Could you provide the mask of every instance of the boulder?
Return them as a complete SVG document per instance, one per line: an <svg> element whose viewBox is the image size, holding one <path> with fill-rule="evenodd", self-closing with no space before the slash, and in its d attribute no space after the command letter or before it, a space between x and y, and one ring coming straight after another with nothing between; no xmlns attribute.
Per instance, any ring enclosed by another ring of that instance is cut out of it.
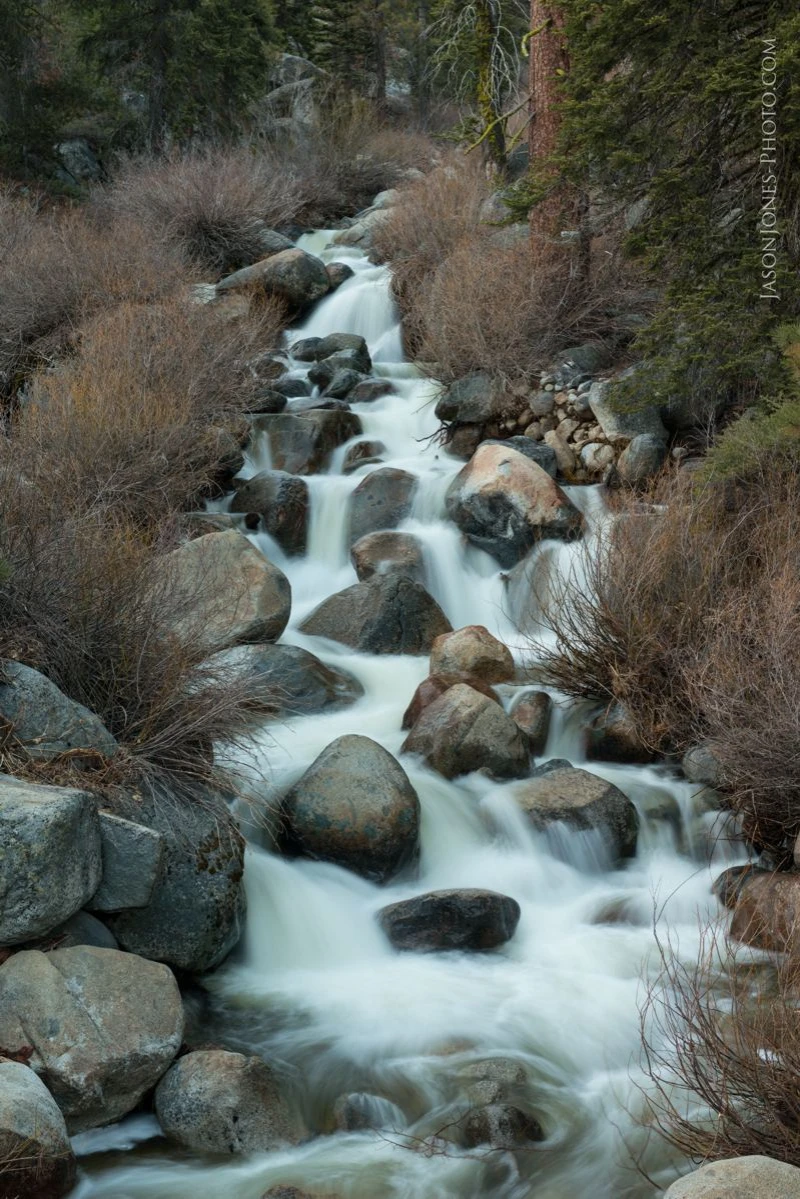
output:
<svg viewBox="0 0 800 1199"><path fill-rule="evenodd" d="M35 761L50 761L67 753L73 761L77 757L100 762L116 753L119 745L97 716L82 705L69 698L43 674L17 661L5 659L0 663L0 721L9 726L9 733L27 757Z"/></svg>
<svg viewBox="0 0 800 1199"><path fill-rule="evenodd" d="M794 957L800 956L800 940L797 933L800 928L800 874L793 872L772 873L758 870L745 875L733 894L726 897L734 912L729 933L735 940L756 948L772 952L787 953Z"/></svg>
<svg viewBox="0 0 800 1199"><path fill-rule="evenodd" d="M512 1099L522 1096L528 1084L528 1077L524 1064L512 1058L494 1057L471 1062L462 1067L458 1074L459 1097L468 1103L473 1108L507 1102Z"/></svg>
<svg viewBox="0 0 800 1199"><path fill-rule="evenodd" d="M684 775L690 782L700 785L716 788L724 784L723 768L712 741L704 741L686 751L682 758L681 765Z"/></svg>
<svg viewBox="0 0 800 1199"><path fill-rule="evenodd" d="M471 1110L460 1123L459 1129L461 1142L467 1149L485 1145L496 1151L518 1151L545 1139L545 1134L536 1118L513 1105L503 1104L492 1104Z"/></svg>
<svg viewBox="0 0 800 1199"><path fill-rule="evenodd" d="M381 531L367 534L356 541L351 550L351 560L359 580L366 581L375 575L402 574L423 586L425 581L425 568L422 544L417 537L408 533Z"/></svg>
<svg viewBox="0 0 800 1199"><path fill-rule="evenodd" d="M217 284L217 293L223 293L242 289L260 291L284 301L293 312L302 312L330 291L330 281L324 265L319 259L296 247L273 254L257 263L243 268L227 276Z"/></svg>
<svg viewBox="0 0 800 1199"><path fill-rule="evenodd" d="M403 769L391 754L371 739L358 735L348 735L337 739L326 748L284 798L282 805L283 825L281 844L288 853L335 863L377 882L384 883L413 861L418 851L420 812L419 800Z"/></svg>
<svg viewBox="0 0 800 1199"><path fill-rule="evenodd" d="M175 978L166 966L114 950L82 946L50 952L21 951L0 967L0 1044L10 1055L30 1051L29 1064L44 1081L64 1115L70 1135L117 1120L132 1110L171 1064L181 1044L184 1021L181 997Z"/></svg>
<svg viewBox="0 0 800 1199"><path fill-rule="evenodd" d="M110 949L118 949L119 945L112 933L100 920L87 911L81 910L48 934L46 947L38 946L33 947L49 949L55 943L60 950L81 945Z"/></svg>
<svg viewBox="0 0 800 1199"><path fill-rule="evenodd" d="M496 439L488 439L481 444L488 445L497 445L512 449L533 461L545 471L551 478L555 479L558 469L558 465L555 451L551 446L524 435L519 435L504 440Z"/></svg>
<svg viewBox="0 0 800 1199"><path fill-rule="evenodd" d="M302 648L281 643L269 646L242 646L226 652L218 658L220 665L236 674L242 672L252 683L253 695L269 707L274 716L282 718L334 710L349 705L363 695L363 687L352 675L324 664L319 658Z"/></svg>
<svg viewBox="0 0 800 1199"><path fill-rule="evenodd" d="M481 679L464 673L453 673L451 674L431 674L417 687L411 701L404 714L401 727L405 729L411 729L428 706L454 686L461 684L469 686L499 705L499 699L490 685Z"/></svg>
<svg viewBox="0 0 800 1199"><path fill-rule="evenodd" d="M800 1199L800 1169L787 1163L759 1155L752 1155L708 1163L672 1184L665 1193L665 1199Z"/></svg>
<svg viewBox="0 0 800 1199"><path fill-rule="evenodd" d="M326 272L328 276L331 291L336 289L352 277L355 273L351 267L345 263L341 262L335 262L326 265Z"/></svg>
<svg viewBox="0 0 800 1199"><path fill-rule="evenodd" d="M570 539L581 533L582 516L545 470L518 452L501 445L482 444L470 461L458 474L447 492L446 505L448 514L470 541L492 555L503 567L511 567L522 558L535 543L544 538Z"/></svg>
<svg viewBox="0 0 800 1199"><path fill-rule="evenodd" d="M544 830L558 821L575 830L599 830L613 857L618 860L635 855L638 827L638 817L634 805L618 788L590 772L556 763L544 771L514 789L514 800L536 829Z"/></svg>
<svg viewBox="0 0 800 1199"><path fill-rule="evenodd" d="M374 236L377 229L391 218L390 210L382 209L365 212L353 225L336 233L333 239L334 245L353 246L360 248L366 252L372 249Z"/></svg>
<svg viewBox="0 0 800 1199"><path fill-rule="evenodd" d="M364 374L369 374L372 369L372 362L366 341L361 335L349 333L334 333L322 338L307 338L292 344L289 352L296 360L306 362L320 362L338 355L348 355L347 364Z"/></svg>
<svg viewBox="0 0 800 1199"><path fill-rule="evenodd" d="M277 414L283 412L287 406L287 396L271 387L262 387L246 400L246 411L251 414Z"/></svg>
<svg viewBox="0 0 800 1199"><path fill-rule="evenodd" d="M255 437L263 436L267 442L272 468L297 475L307 475L318 473L327 467L332 453L339 446L362 432L361 422L355 414L337 409L327 410L317 408L301 413L288 412L258 417L252 421L252 430Z"/></svg>
<svg viewBox="0 0 800 1199"><path fill-rule="evenodd" d="M556 460L558 473L568 479L572 479L577 469L578 460L573 446L567 441L567 434L562 425L558 428L549 430L544 433L544 443L553 450Z"/></svg>
<svg viewBox="0 0 800 1199"><path fill-rule="evenodd" d="M514 722L496 702L467 685L458 683L425 708L404 742L401 752L420 754L430 767L448 779L480 769L497 779L523 778L529 771L529 751L524 737Z"/></svg>
<svg viewBox="0 0 800 1199"><path fill-rule="evenodd" d="M32 1069L17 1062L0 1060L0 1199L61 1199L72 1191L76 1178L77 1166L62 1113L45 1086Z"/></svg>
<svg viewBox="0 0 800 1199"><path fill-rule="evenodd" d="M520 905L511 897L491 891L478 889L457 889L431 892L389 905L378 912L379 923L394 947L400 950L422 952L455 950L468 951L491 950L507 942L515 933L520 917Z"/></svg>
<svg viewBox="0 0 800 1199"><path fill-rule="evenodd" d="M322 395L322 399L330 399L343 400L348 399L354 388L365 379L364 375L354 369L342 367L337 369L331 377L329 382L325 385Z"/></svg>
<svg viewBox="0 0 800 1199"><path fill-rule="evenodd" d="M736 907L741 891L747 879L756 872L756 868L750 864L727 868L715 879L712 888L712 892L725 907L732 909Z"/></svg>
<svg viewBox="0 0 800 1199"><path fill-rule="evenodd" d="M289 376L272 381L272 390L284 396L287 400L307 398L311 396L312 390L310 383L306 380Z"/></svg>
<svg viewBox="0 0 800 1199"><path fill-rule="evenodd" d="M447 422L484 424L502 417L508 404L508 399L501 384L486 373L477 372L458 380L445 389L436 404L435 414L440 421Z"/></svg>
<svg viewBox="0 0 800 1199"><path fill-rule="evenodd" d="M102 882L87 906L92 911L110 912L143 907L149 903L162 869L164 853L164 839L160 832L102 810L99 815L102 856Z"/></svg>
<svg viewBox="0 0 800 1199"><path fill-rule="evenodd" d="M552 700L546 692L537 691L524 695L511 711L511 716L526 738L530 754L537 755L543 753L546 745L552 714Z"/></svg>
<svg viewBox="0 0 800 1199"><path fill-rule="evenodd" d="M666 441L651 433L644 433L634 437L621 454L617 462L617 471L621 479L630 486L634 487L647 483L656 475L663 465L667 455Z"/></svg>
<svg viewBox="0 0 800 1199"><path fill-rule="evenodd" d="M641 764L653 761L654 753L643 745L637 734L635 726L628 713L622 705L616 703L601 713L591 722L588 732L587 757L592 760Z"/></svg>
<svg viewBox="0 0 800 1199"><path fill-rule="evenodd" d="M515 673L515 665L510 650L483 626L472 625L439 636L433 644L430 660L430 674L468 674L481 679L487 683L501 683L513 680Z"/></svg>
<svg viewBox="0 0 800 1199"><path fill-rule="evenodd" d="M94 796L78 789L35 785L2 775L0 779L0 946L16 945L48 933L79 910L92 896L100 883L102 870L100 829Z"/></svg>
<svg viewBox="0 0 800 1199"><path fill-rule="evenodd" d="M299 626L301 632L331 639L366 653L381 654L427 654L436 637L451 628L440 607L421 585L403 574L380 574L337 593L322 602Z"/></svg>
<svg viewBox="0 0 800 1199"><path fill-rule="evenodd" d="M132 953L166 963L182 971L200 973L218 966L240 939L245 915L245 896L242 880L244 865L244 842L223 800L197 783L192 793L177 798L163 791L150 800L137 799L130 805L138 820L162 835L165 844L162 865L149 903L142 908L130 909L107 916L107 924L122 947Z"/></svg>
<svg viewBox="0 0 800 1199"><path fill-rule="evenodd" d="M180 1058L161 1079L155 1091L155 1109L161 1127L168 1138L182 1147L198 1153L227 1154L244 1154L270 1151L286 1145L295 1145L305 1137L306 1131L288 1102L275 1072L260 1058L222 1050L193 1051Z"/></svg>
<svg viewBox="0 0 800 1199"><path fill-rule="evenodd" d="M159 585L168 603L174 608L178 598L180 610L173 619L175 633L189 643L202 644L209 653L240 643L270 642L278 639L288 624L291 608L291 588L287 577L237 530L209 533L186 543L162 559Z"/></svg>
<svg viewBox="0 0 800 1199"><path fill-rule="evenodd" d="M342 466L342 473L346 475L352 473L361 466L380 463L381 455L385 453L387 448L383 442L378 440L364 440L352 444L346 451Z"/></svg>
<svg viewBox="0 0 800 1199"><path fill-rule="evenodd" d="M232 499L230 509L234 513L256 513L261 517L263 528L275 539L287 555L300 555L305 553L309 518L309 500L308 485L303 479L278 470L261 472L239 486Z"/></svg>
<svg viewBox="0 0 800 1199"><path fill-rule="evenodd" d="M579 458L584 469L593 475L603 474L610 465L615 462L616 454L614 448L605 442L589 442L581 448Z"/></svg>
<svg viewBox="0 0 800 1199"><path fill-rule="evenodd" d="M593 382L588 394L590 407L607 440L613 445L626 445L642 434L648 434L665 444L667 440L667 432L663 425L657 407L649 405L644 405L636 409L629 409L621 402L615 402L609 380Z"/></svg>
<svg viewBox="0 0 800 1199"><path fill-rule="evenodd" d="M378 1130L386 1128L397 1129L404 1127L406 1123L405 1115L398 1106L385 1098L366 1092L352 1092L338 1097L333 1108L333 1115L336 1128L340 1131L351 1132Z"/></svg>
<svg viewBox="0 0 800 1199"><path fill-rule="evenodd" d="M367 534L372 532L394 528L410 515L418 482L417 477L405 471L393 468L385 468L371 472L357 485L350 498L349 523L349 539L351 545Z"/></svg>
<svg viewBox="0 0 800 1199"><path fill-rule="evenodd" d="M385 396L394 393L394 388L390 380L380 379L368 379L360 382L350 391L348 398L349 404L366 403L372 403Z"/></svg>
<svg viewBox="0 0 800 1199"><path fill-rule="evenodd" d="M265 257L295 248L293 241L284 235L270 228L265 227L258 230L257 239Z"/></svg>

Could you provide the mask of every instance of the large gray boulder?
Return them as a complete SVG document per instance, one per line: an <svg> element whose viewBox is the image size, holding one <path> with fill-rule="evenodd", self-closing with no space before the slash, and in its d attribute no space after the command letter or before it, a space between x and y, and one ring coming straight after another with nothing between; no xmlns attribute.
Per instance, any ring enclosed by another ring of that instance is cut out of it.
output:
<svg viewBox="0 0 800 1199"><path fill-rule="evenodd" d="M258 474L238 487L231 502L230 511L236 513L257 513L261 518L263 528L275 539L287 555L300 555L305 552L309 517L309 502L308 485L303 479L283 471L266 471Z"/></svg>
<svg viewBox="0 0 800 1199"><path fill-rule="evenodd" d="M430 660L430 674L454 674L461 673L475 676L490 684L508 682L515 677L515 666L510 650L482 625L466 626L437 638L432 648Z"/></svg>
<svg viewBox="0 0 800 1199"><path fill-rule="evenodd" d="M759 1155L752 1155L708 1163L671 1185L665 1195L665 1199L800 1199L800 1169L789 1164Z"/></svg>
<svg viewBox="0 0 800 1199"><path fill-rule="evenodd" d="M498 445L513 449L529 458L542 468L550 477L555 479L558 472L558 463L556 453L552 446L524 435L519 435L504 440L498 439L487 439L481 444L492 445Z"/></svg>
<svg viewBox="0 0 800 1199"><path fill-rule="evenodd" d="M712 787L718 787L724 784L724 769L713 742L709 741L703 741L687 750L682 759L681 764L685 776L691 783Z"/></svg>
<svg viewBox="0 0 800 1199"><path fill-rule="evenodd" d="M371 739L358 735L348 735L337 739L326 748L284 798L282 805L283 827L281 843L287 853L332 862L378 882L386 882L415 859L418 849L420 814L419 800L404 770L390 753Z"/></svg>
<svg viewBox="0 0 800 1199"><path fill-rule="evenodd" d="M217 284L217 292L222 293L239 290L260 291L284 301L294 312L303 311L327 294L330 289L330 282L324 265L321 260L296 247L273 254L257 263L243 268L227 276Z"/></svg>
<svg viewBox="0 0 800 1199"><path fill-rule="evenodd" d="M345 706L363 696L363 688L354 676L324 664L319 658L302 648L282 643L268 646L240 646L216 656L208 663L238 675L243 674L252 684L252 694L268 706L273 716L281 718L312 714Z"/></svg>
<svg viewBox="0 0 800 1199"><path fill-rule="evenodd" d="M46 953L22 950L0 967L0 1044L9 1054L32 1051L28 1062L45 1083L61 1109L71 1134L116 1121L133 1109L171 1064L180 1047L184 1024L183 1008L177 982L168 967L114 950L82 946Z"/></svg>
<svg viewBox="0 0 800 1199"><path fill-rule="evenodd" d="M2 775L0 779L0 946L19 944L47 933L78 911L92 896L100 883L102 870L100 829L95 800L89 793L74 789L35 785Z"/></svg>
<svg viewBox="0 0 800 1199"><path fill-rule="evenodd" d="M16 1062L0 1060L0 1199L61 1199L72 1190L76 1176L76 1161L69 1139L63 1115L45 1086L31 1068Z"/></svg>
<svg viewBox="0 0 800 1199"><path fill-rule="evenodd" d="M368 375L372 369L372 363L366 340L359 335L348 333L334 333L322 338L307 338L292 344L288 353L297 360L304 362L319 362L341 354L351 354L350 360L355 370Z"/></svg>
<svg viewBox="0 0 800 1199"><path fill-rule="evenodd" d="M350 556L359 581L366 581L375 575L402 574L425 586L425 567L422 543L413 534L390 531L379 531L362 536L352 547Z"/></svg>
<svg viewBox="0 0 800 1199"><path fill-rule="evenodd" d="M668 437L657 408L651 405L644 405L635 409L626 407L624 403L614 399L609 380L593 382L588 394L590 407L607 440L613 445L624 445L631 442L639 435L647 434L666 444Z"/></svg>
<svg viewBox="0 0 800 1199"><path fill-rule="evenodd" d="M483 424L495 420L503 415L507 402L507 397L501 384L486 373L476 372L458 380L445 389L437 401L435 413L439 420L446 422Z"/></svg>
<svg viewBox="0 0 800 1199"><path fill-rule="evenodd" d="M301 623L300 631L340 642L366 653L381 654L424 654L429 652L436 637L452 629L440 607L421 585L403 574L381 574L354 585L328 598Z"/></svg>
<svg viewBox="0 0 800 1199"><path fill-rule="evenodd" d="M328 464L334 450L362 432L361 420L355 414L337 409L317 408L297 414L286 412L255 417L251 427L254 437L265 437L268 446L271 464L274 469L298 475L308 475L321 472Z"/></svg>
<svg viewBox="0 0 800 1199"><path fill-rule="evenodd" d="M357 485L350 498L349 523L349 540L351 545L370 533L395 528L409 516L418 483L416 476L405 471L394 468L383 468L370 473Z"/></svg>
<svg viewBox="0 0 800 1199"><path fill-rule="evenodd" d="M430 892L389 905L379 911L378 920L392 945L399 950L422 952L457 950L464 951L481 951L494 949L510 940L516 930L520 917L520 905L511 897L491 891L478 889L456 889Z"/></svg>
<svg viewBox="0 0 800 1199"><path fill-rule="evenodd" d="M164 557L159 583L175 612L173 622L175 633L190 644L203 646L209 653L242 643L272 642L278 639L288 624L291 608L291 587L284 573L266 558L244 535L234 529L207 534L190 541Z"/></svg>
<svg viewBox="0 0 800 1199"><path fill-rule="evenodd" d="M457 683L426 707L412 728L402 747L402 752L420 754L431 768L448 779L480 769L498 779L523 778L529 771L529 752L526 740L518 727L497 702L464 683Z"/></svg>
<svg viewBox="0 0 800 1199"><path fill-rule="evenodd" d="M20 662L7 659L0 662L0 720L8 723L13 739L29 758L36 761L49 761L68 753L70 758L83 757L90 761L113 757L119 745L97 716L82 705L69 698L45 676Z"/></svg>
<svg viewBox="0 0 800 1199"><path fill-rule="evenodd" d="M164 843L162 863L150 900L145 906L109 915L107 924L124 950L197 974L217 967L238 942L243 928L246 904L242 880L244 865L244 842L222 799L197 784L193 793L178 799L166 794L130 805L138 820L162 835Z"/></svg>
<svg viewBox="0 0 800 1199"><path fill-rule="evenodd" d="M87 906L90 911L112 912L143 907L150 902L162 868L165 848L163 835L147 826L117 816L110 812L102 811L99 816L102 856L102 882Z"/></svg>
<svg viewBox="0 0 800 1199"><path fill-rule="evenodd" d="M622 859L635 855L638 827L638 818L634 805L618 788L596 775L582 769L566 766L546 771L514 788L514 799L535 828L544 830L556 823L562 823L571 829L581 831L598 830L613 859Z"/></svg>
<svg viewBox="0 0 800 1199"><path fill-rule="evenodd" d="M581 533L582 516L546 471L525 456L502 445L485 443L479 446L469 463L459 472L448 490L446 504L448 514L469 540L492 555L503 567L513 567L536 542L544 538L570 539Z"/></svg>
<svg viewBox="0 0 800 1199"><path fill-rule="evenodd" d="M618 460L616 469L620 478L631 487L640 486L649 482L659 471L665 462L667 454L666 441L651 433L643 433L634 437L623 451Z"/></svg>
<svg viewBox="0 0 800 1199"><path fill-rule="evenodd" d="M168 1138L184 1148L206 1154L244 1154L268 1151L298 1143L307 1133L288 1102L274 1071L260 1058L221 1050L194 1051L179 1059L161 1079L155 1093L155 1108L161 1127Z"/></svg>

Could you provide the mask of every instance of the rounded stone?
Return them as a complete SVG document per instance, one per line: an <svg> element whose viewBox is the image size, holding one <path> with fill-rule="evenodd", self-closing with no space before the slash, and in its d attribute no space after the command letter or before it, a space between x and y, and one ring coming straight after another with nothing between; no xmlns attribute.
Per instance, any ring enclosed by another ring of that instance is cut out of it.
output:
<svg viewBox="0 0 800 1199"><path fill-rule="evenodd" d="M501 683L513 680L515 673L514 662L509 648L490 634L484 626L472 625L438 637L432 647L430 662L430 674L444 674L463 673L478 677L487 683Z"/></svg>
<svg viewBox="0 0 800 1199"><path fill-rule="evenodd" d="M430 767L448 779L482 769L495 778L522 778L528 773L530 764L527 743L518 727L497 702L480 693L470 686L460 683L452 687L426 707L412 728L402 748L403 753L420 754Z"/></svg>
<svg viewBox="0 0 800 1199"><path fill-rule="evenodd" d="M634 805L617 787L596 775L582 769L558 765L514 788L514 799L536 829L544 830L558 821L577 831L598 830L613 857L619 859L635 855L638 830L638 817Z"/></svg>
<svg viewBox="0 0 800 1199"><path fill-rule="evenodd" d="M510 940L516 930L520 917L520 905L511 897L491 891L479 889L453 889L430 892L386 906L378 914L379 923L394 947L404 951L427 952L455 950L468 951L484 951L494 949Z"/></svg>

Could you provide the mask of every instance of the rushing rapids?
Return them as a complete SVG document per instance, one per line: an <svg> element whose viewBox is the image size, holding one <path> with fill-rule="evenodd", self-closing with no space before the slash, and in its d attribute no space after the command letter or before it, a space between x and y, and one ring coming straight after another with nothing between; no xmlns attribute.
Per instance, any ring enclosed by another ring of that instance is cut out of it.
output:
<svg viewBox="0 0 800 1199"><path fill-rule="evenodd" d="M249 912L245 941L208 983L208 1040L260 1055L286 1068L315 1136L300 1147L235 1161L198 1160L169 1151L150 1117L135 1116L121 1125L75 1138L85 1172L75 1199L256 1199L280 1183L343 1199L645 1199L687 1167L642 1124L639 1010L644 989L659 970L658 938L691 961L697 952L700 918L715 911L710 879L736 850L713 835L714 814L693 787L661 768L592 763L590 770L615 783L635 804L642 822L637 856L622 869L612 869L592 834L565 833L557 839L532 831L509 796L509 787L476 774L448 781L404 755L403 763L422 804L421 857L417 874L381 888L331 864L287 859L266 851L263 831L252 826L246 871ZM383 464L413 473L419 480L410 516L400 525L423 543L428 589L456 628L481 624L511 647L518 662L531 660L530 644L519 630L502 571L488 555L467 546L444 512L444 491L461 466L435 444L434 386L405 361L386 268L372 266L359 252L327 249L330 235L321 231L300 243L327 261L346 260L355 272L290 338L357 332L367 339L377 374L391 379L396 393L355 407L366 438L387 446ZM325 473L309 477L311 517L307 554L291 559L263 532L252 539L291 579L294 612L284 639L357 676L365 695L350 707L269 725L248 769L273 802L337 736L360 732L399 756L402 712L427 672L427 657L366 656L296 630L321 600L355 582L347 540L348 496L374 465L342 475L343 446ZM486 955L397 953L375 921L380 907L428 890L482 887L514 897L522 911L517 933L505 947ZM521 1152L463 1150L438 1137L464 1110L463 1079L471 1064L500 1056L524 1068L524 1102L542 1126L546 1139ZM555 712L544 757L582 762L586 711L561 703ZM375 1094L371 1119L382 1131L332 1132L334 1101L349 1091ZM544 543L536 562L579 579L580 551L576 544ZM566 489L587 520L588 536L601 536L605 515L599 487ZM271 466L265 441L252 444L245 475ZM303 377L307 368L286 358L289 371Z"/></svg>

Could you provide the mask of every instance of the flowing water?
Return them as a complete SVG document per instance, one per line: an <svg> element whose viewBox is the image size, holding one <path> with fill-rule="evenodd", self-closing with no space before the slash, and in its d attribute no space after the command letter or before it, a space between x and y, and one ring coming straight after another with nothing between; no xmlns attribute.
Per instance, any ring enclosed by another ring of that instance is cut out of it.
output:
<svg viewBox="0 0 800 1199"><path fill-rule="evenodd" d="M75 1199L258 1199L270 1186L285 1183L348 1199L648 1199L686 1166L640 1122L646 1080L639 1066L639 1009L647 982L659 972L658 939L690 961L698 951L700 919L714 912L710 881L737 849L714 835L715 815L695 788L660 768L591 763L590 769L616 783L637 805L642 827L637 857L623 869L611 869L598 842L587 834L538 835L523 822L506 786L474 774L450 783L412 759L402 758L423 809L419 876L380 888L334 865L281 858L261 847L266 837L254 831L245 869L249 914L244 943L209 981L211 1025L233 1047L260 1054L286 1071L311 1126L324 1132L297 1148L235 1161L201 1160L167 1149L152 1118L141 1116L75 1139L85 1171ZM384 442L386 462L419 476L415 507L403 527L423 541L430 590L455 626L482 624L510 645L520 662L532 653L513 618L514 600L493 558L465 544L442 510L446 487L461 465L436 447L432 386L405 361L386 268L372 266L358 251L326 249L330 236L319 232L299 244L328 260L348 261L356 275L318 306L293 337L355 331L368 339L377 374L391 378L397 394L357 407L365 438ZM266 534L252 537L292 580L294 614L285 638L358 677L365 696L350 708L270 725L249 767L272 797L279 795L336 736L363 733L399 755L402 713L427 670L426 657L371 657L297 632L297 625L323 598L355 582L346 542L348 495L373 465L343 477L339 450L326 473L310 479L312 513L308 555L288 560ZM453 887L486 887L515 897L522 911L518 932L504 948L486 955L396 953L374 920L380 906L424 891ZM548 1139L518 1154L459 1150L436 1136L463 1111L462 1073L475 1062L500 1055L526 1070L525 1104L538 1118ZM585 707L558 704L545 756L584 761ZM370 1091L381 1132L334 1133L331 1111L338 1095ZM550 542L539 549L533 572L568 572L580 587L580 549ZM600 536L606 517L599 487L567 489L586 516L589 536ZM269 467L265 446L253 445L245 474ZM516 690L500 688L507 706Z"/></svg>

